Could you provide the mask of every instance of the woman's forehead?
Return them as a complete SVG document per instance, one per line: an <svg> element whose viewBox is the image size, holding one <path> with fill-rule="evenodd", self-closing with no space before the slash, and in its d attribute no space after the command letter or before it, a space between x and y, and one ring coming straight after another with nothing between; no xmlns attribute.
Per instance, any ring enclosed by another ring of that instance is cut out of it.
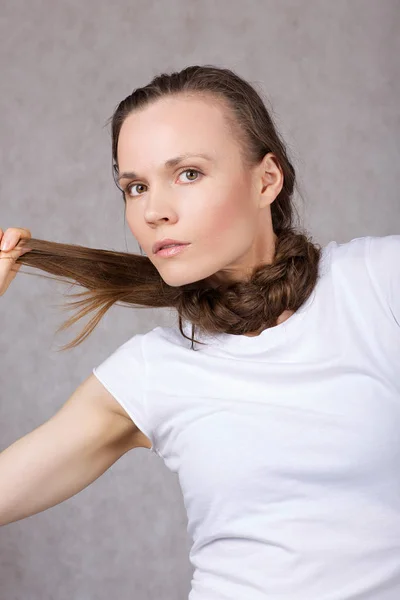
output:
<svg viewBox="0 0 400 600"><path fill-rule="evenodd" d="M201 135L207 131L208 135L226 132L227 121L224 107L218 102L209 99L190 97L166 97L158 100L139 110L135 110L127 116L120 130L120 136L132 134L145 134L150 130L156 132L175 132Z"/></svg>
<svg viewBox="0 0 400 600"><path fill-rule="evenodd" d="M129 115L121 127L117 150L119 163L127 156L137 157L137 160L142 159L146 156L159 156L157 163L173 160L179 155L189 154L206 155L210 158L218 156L228 148L234 141L224 119L221 111L212 106L206 106L203 112L203 105L194 107L194 103L182 102L180 107L175 103L170 102L169 106L160 107L152 106ZM126 167L120 164L121 170Z"/></svg>

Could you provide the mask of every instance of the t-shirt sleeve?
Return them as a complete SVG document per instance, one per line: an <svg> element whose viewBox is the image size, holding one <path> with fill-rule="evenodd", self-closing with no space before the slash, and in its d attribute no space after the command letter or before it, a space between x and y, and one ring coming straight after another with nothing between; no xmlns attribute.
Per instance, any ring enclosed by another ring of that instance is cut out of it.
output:
<svg viewBox="0 0 400 600"><path fill-rule="evenodd" d="M369 237L369 243L367 251L368 262L371 275L377 285L386 305L393 317L396 323L400 328L400 235L395 234L381 237Z"/></svg>
<svg viewBox="0 0 400 600"><path fill-rule="evenodd" d="M136 425L150 440L153 446L150 450L154 452L154 443L153 432L146 405L146 366L142 348L144 336L143 334L137 334L118 348L98 366L93 368L92 372L103 385L122 406Z"/></svg>

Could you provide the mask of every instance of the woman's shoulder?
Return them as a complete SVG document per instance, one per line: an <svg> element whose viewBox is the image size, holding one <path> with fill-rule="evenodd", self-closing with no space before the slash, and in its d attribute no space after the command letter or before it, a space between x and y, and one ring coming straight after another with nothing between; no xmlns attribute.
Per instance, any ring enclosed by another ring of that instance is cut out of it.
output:
<svg viewBox="0 0 400 600"><path fill-rule="evenodd" d="M349 286L358 286L359 292L363 294L363 283L381 299L381 305L387 308L398 324L400 324L400 234L391 234L383 236L366 236L354 238L344 243L330 242L325 249L329 249L331 269L333 277L339 277L347 282Z"/></svg>
<svg viewBox="0 0 400 600"><path fill-rule="evenodd" d="M383 236L373 236L371 235L353 238L349 241L339 243L333 240L325 247L325 251L331 255L332 262L338 263L355 264L359 264L361 260L369 269L389 271L399 264L400 252L400 234L392 234Z"/></svg>

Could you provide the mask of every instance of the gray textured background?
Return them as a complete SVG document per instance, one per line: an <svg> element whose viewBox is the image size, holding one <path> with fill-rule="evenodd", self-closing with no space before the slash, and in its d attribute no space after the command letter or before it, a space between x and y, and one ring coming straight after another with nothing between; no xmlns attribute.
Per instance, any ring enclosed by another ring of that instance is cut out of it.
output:
<svg viewBox="0 0 400 600"><path fill-rule="evenodd" d="M305 202L298 204L305 225L319 243L347 241L357 236L400 234L399 104L400 8L399 0L278 0L217 1L89 0L50 1L2 0L0 18L1 91L0 96L0 227L27 226L35 237L108 249L138 251L138 246L124 222L122 200L111 176L110 132L105 123L120 100L157 73L205 63L232 68L262 90L294 161ZM186 600L190 587L191 572L185 514L177 477L144 448L128 453L87 489L56 507L0 529L0 600ZM0 303L0 451L52 416L96 365L132 335L171 322L167 311L113 307L86 343L68 353L57 352L83 325L55 337L55 330L69 314L59 310L68 286L22 273L24 267Z"/></svg>

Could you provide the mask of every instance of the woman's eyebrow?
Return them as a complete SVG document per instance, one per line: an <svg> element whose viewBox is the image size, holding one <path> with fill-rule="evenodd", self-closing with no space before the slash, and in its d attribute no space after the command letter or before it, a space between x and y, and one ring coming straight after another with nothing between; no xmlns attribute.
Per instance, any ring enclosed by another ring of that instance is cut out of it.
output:
<svg viewBox="0 0 400 600"><path fill-rule="evenodd" d="M197 157L198 158L202 158L209 161L213 160L211 156L207 154L203 153L194 154L186 153L173 158L169 159L164 163L164 167L168 169L172 168L176 166L185 159ZM129 172L124 172L120 174L117 180L119 183L123 179L131 179L139 177L135 172L131 171L127 171Z"/></svg>

